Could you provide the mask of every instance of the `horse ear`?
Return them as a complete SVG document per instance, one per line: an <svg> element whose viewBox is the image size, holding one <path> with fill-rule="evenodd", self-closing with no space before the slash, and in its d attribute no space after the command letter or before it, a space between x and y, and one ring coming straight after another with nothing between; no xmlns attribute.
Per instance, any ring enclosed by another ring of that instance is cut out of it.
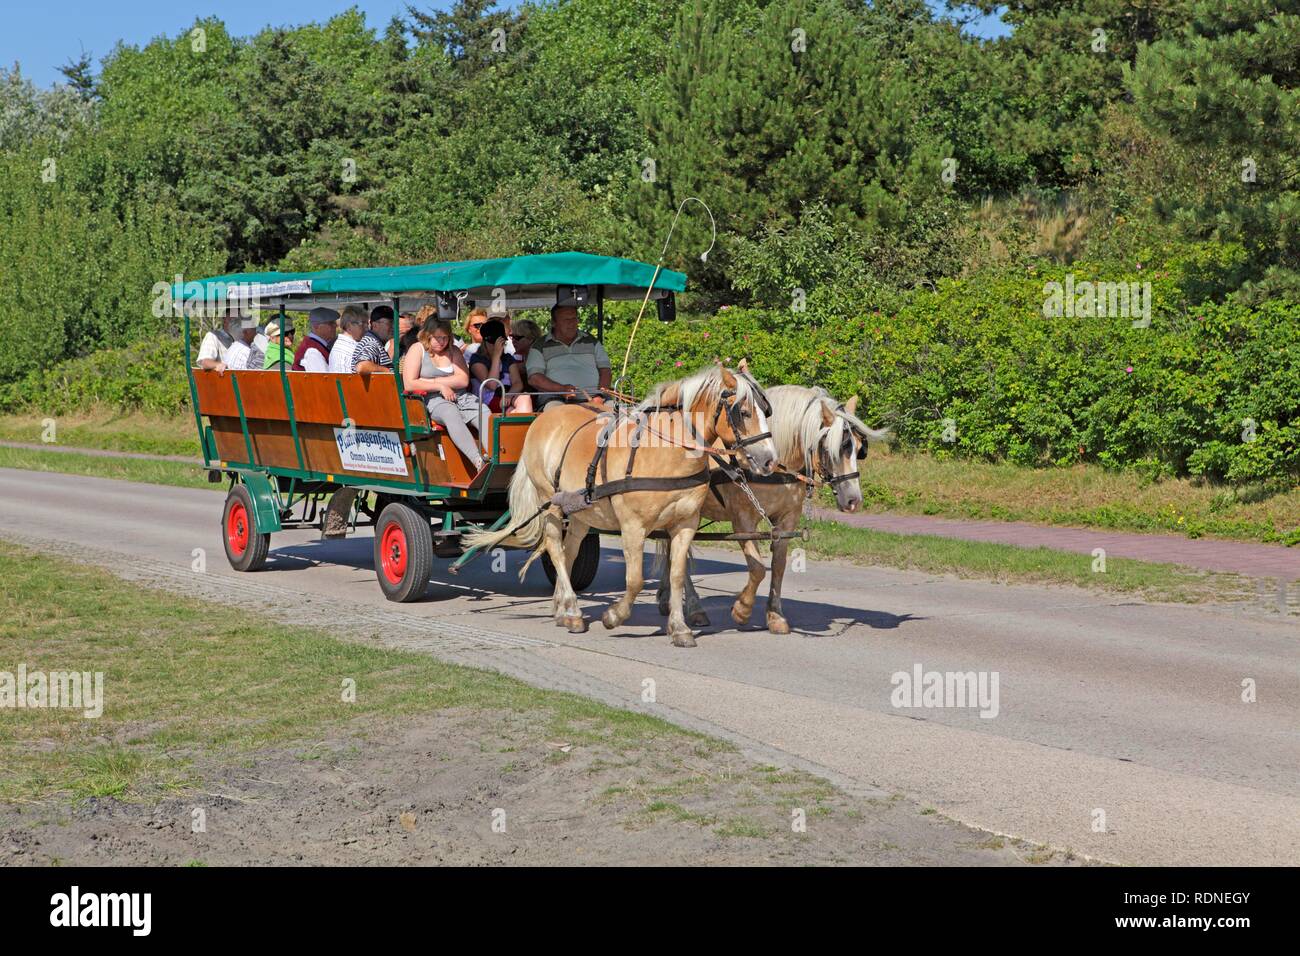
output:
<svg viewBox="0 0 1300 956"><path fill-rule="evenodd" d="M737 379L735 375L731 370L720 364L721 378L724 389L733 390L737 388Z"/></svg>
<svg viewBox="0 0 1300 956"><path fill-rule="evenodd" d="M822 418L822 423L823 427L828 427L834 423L835 417L833 412L824 400L821 404Z"/></svg>
<svg viewBox="0 0 1300 956"><path fill-rule="evenodd" d="M741 373L748 375L751 373L748 365L747 358L742 357L738 365L738 368Z"/></svg>
<svg viewBox="0 0 1300 956"><path fill-rule="evenodd" d="M844 407L846 412L851 415L855 414L855 411L858 404L858 396L855 394L846 402Z"/></svg>

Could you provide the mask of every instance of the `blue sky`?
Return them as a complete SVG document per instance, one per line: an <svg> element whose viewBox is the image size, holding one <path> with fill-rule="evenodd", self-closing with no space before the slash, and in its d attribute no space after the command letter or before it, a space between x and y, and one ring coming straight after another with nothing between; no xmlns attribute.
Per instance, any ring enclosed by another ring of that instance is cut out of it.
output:
<svg viewBox="0 0 1300 956"><path fill-rule="evenodd" d="M199 17L219 16L234 35L250 35L269 25L278 26L324 20L355 5L364 12L371 28L382 29L395 13L405 12L406 0L181 0L28 0L5 11L5 30L0 35L0 64L10 68L16 60L21 64L24 75L43 87L62 79L57 68L87 49L97 61L109 52L119 39L131 45L142 45L158 35L176 36ZM1007 31L994 16L972 27L972 34L991 37ZM413 0L420 8L447 8L450 0Z"/></svg>

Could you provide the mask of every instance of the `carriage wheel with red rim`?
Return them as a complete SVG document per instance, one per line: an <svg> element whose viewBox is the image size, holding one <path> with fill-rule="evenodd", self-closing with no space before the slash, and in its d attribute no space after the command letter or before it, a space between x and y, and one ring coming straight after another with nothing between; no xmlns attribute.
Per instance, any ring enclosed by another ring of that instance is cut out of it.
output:
<svg viewBox="0 0 1300 956"><path fill-rule="evenodd" d="M375 526L374 563L377 578L382 591L389 600L400 602L416 601L423 596L432 572L433 552L432 534L428 517L412 506L399 502L392 502L384 507Z"/></svg>
<svg viewBox="0 0 1300 956"><path fill-rule="evenodd" d="M265 565L269 551L269 534L257 533L254 515L254 503L251 494L244 484L235 484L227 495L222 521L222 537L226 555L232 568L241 571L254 571L262 569Z"/></svg>

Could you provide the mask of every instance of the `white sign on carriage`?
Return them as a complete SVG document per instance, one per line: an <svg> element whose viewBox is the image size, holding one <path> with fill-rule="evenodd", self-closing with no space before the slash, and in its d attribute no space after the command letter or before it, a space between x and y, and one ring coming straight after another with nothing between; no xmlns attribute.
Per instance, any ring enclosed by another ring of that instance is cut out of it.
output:
<svg viewBox="0 0 1300 956"><path fill-rule="evenodd" d="M337 427L333 429L343 470L380 473L406 476L408 472L400 438L395 432L365 429Z"/></svg>

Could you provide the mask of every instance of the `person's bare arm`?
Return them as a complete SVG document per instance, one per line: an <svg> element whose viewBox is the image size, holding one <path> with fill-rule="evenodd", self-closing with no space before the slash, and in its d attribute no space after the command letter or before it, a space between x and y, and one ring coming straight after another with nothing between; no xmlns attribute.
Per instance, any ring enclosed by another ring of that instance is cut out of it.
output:
<svg viewBox="0 0 1300 956"><path fill-rule="evenodd" d="M538 392L565 395L576 395L577 391L574 386L567 385L553 381L540 371L529 376L528 380L530 385Z"/></svg>
<svg viewBox="0 0 1300 956"><path fill-rule="evenodd" d="M404 390L410 392L422 392L441 391L440 386L444 384L442 380L420 378L421 353L412 347L403 360L402 366L403 384Z"/></svg>
<svg viewBox="0 0 1300 956"><path fill-rule="evenodd" d="M510 364L510 373L511 385L507 392L511 394L519 393L523 391L527 379L526 370L523 362L517 361Z"/></svg>
<svg viewBox="0 0 1300 956"><path fill-rule="evenodd" d="M468 387L470 383L470 375L463 355L459 348L452 348L448 353L452 368L452 373L443 380L451 389L463 389Z"/></svg>
<svg viewBox="0 0 1300 956"><path fill-rule="evenodd" d="M357 373L371 374L376 373L390 373L392 370L372 361L364 360L358 363L354 371Z"/></svg>
<svg viewBox="0 0 1300 956"><path fill-rule="evenodd" d="M198 360L198 367L205 370L216 370L223 373L226 368L225 362L215 359L202 358Z"/></svg>

